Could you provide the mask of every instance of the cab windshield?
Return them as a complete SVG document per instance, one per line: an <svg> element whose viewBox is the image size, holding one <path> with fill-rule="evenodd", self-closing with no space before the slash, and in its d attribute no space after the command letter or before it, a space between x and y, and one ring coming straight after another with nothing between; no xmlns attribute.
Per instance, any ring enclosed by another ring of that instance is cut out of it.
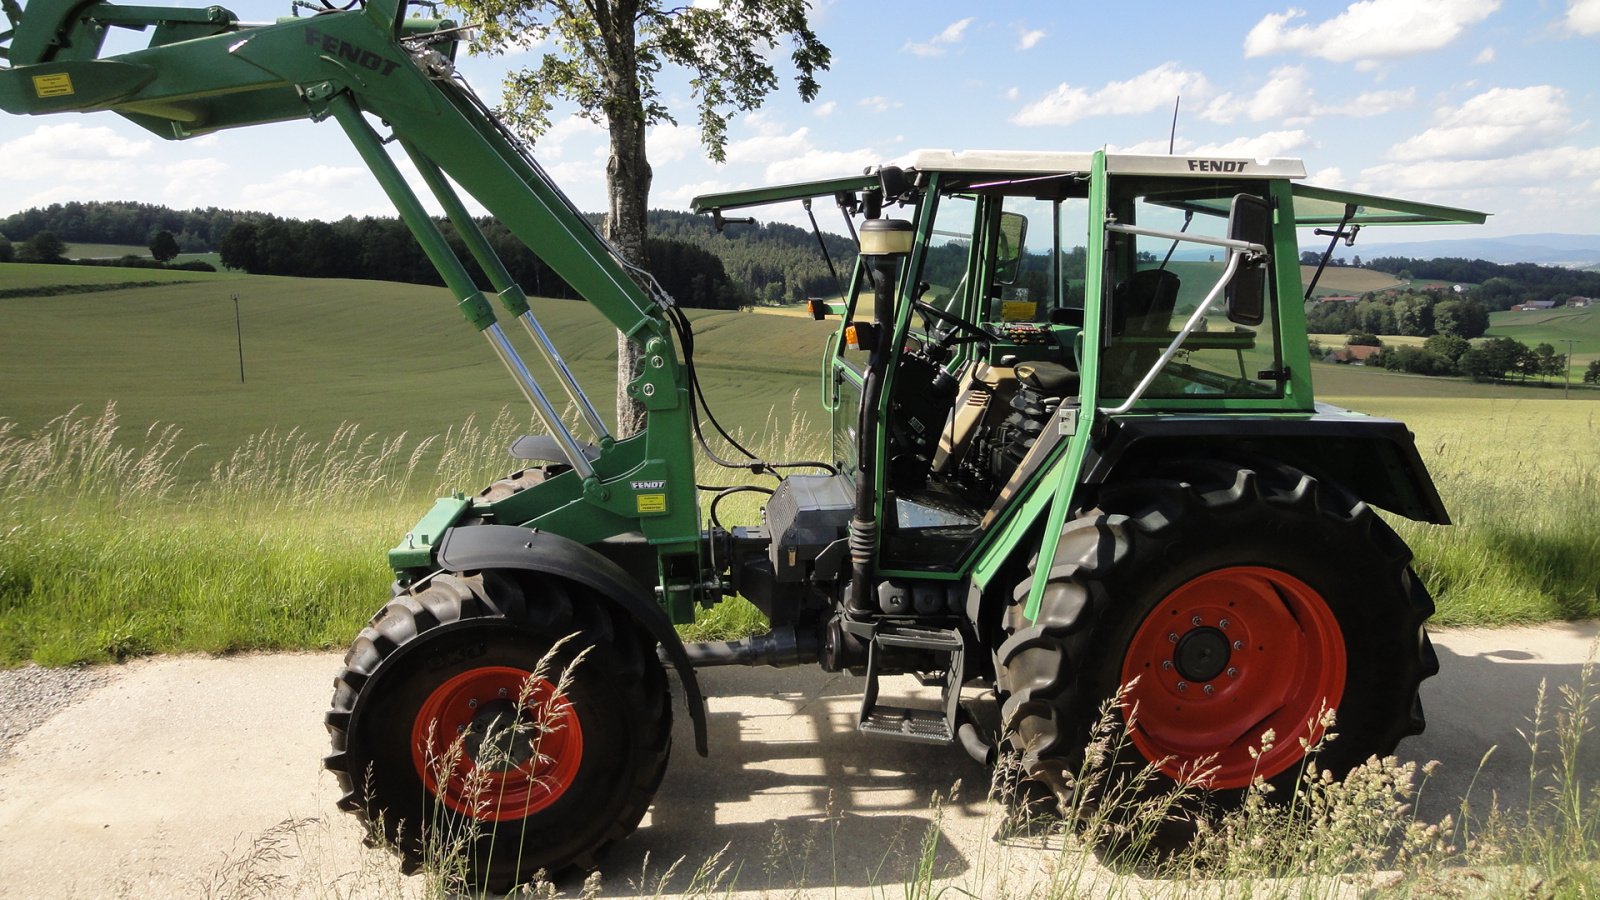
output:
<svg viewBox="0 0 1600 900"><path fill-rule="evenodd" d="M1217 202L1243 193L1266 198L1264 182L1204 182L1127 178L1114 182L1108 211L1117 223L1165 233L1171 237L1107 230L1106 284L1110 286L1109 343L1101 364L1101 397L1111 400L1127 397L1151 369L1224 273L1229 251L1191 238L1227 238L1226 203L1219 213ZM1276 339L1278 310L1273 273L1268 269L1264 316L1259 326L1241 325L1228 320L1220 302L1214 303L1142 395L1141 400L1207 400L1282 397L1286 380Z"/></svg>

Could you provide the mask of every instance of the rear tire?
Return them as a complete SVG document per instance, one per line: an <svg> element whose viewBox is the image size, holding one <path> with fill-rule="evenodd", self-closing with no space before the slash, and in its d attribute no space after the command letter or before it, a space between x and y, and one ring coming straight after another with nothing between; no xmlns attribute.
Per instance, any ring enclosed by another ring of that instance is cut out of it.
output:
<svg viewBox="0 0 1600 900"><path fill-rule="evenodd" d="M1003 725L1027 772L1068 804L1100 706L1129 682L1121 722L1132 725L1113 765L1132 769L1155 763L1161 772L1152 789L1170 788L1214 754L1214 771L1203 783L1220 806L1232 805L1257 775L1290 792L1306 755L1300 741L1322 736L1317 720L1325 702L1337 718L1314 763L1340 776L1370 756L1389 754L1401 738L1424 728L1417 688L1438 666L1422 623L1434 611L1431 599L1410 568L1411 551L1361 500L1285 465L1191 461L1165 466L1152 477L1103 487L1099 506L1066 523L1038 616L1032 623L1023 615L1030 582L1020 584L1003 623L1007 636L996 657ZM1261 752L1263 731L1275 732L1271 748Z"/></svg>
<svg viewBox="0 0 1600 900"><path fill-rule="evenodd" d="M335 751L325 760L343 790L339 806L360 816L372 834L399 850L408 872L429 864L449 879L503 893L543 869L594 868L604 847L635 830L664 774L670 747L670 706L666 679L651 642L610 614L604 601L550 580L525 584L492 573L470 577L441 575L391 601L355 641L338 676L327 724ZM453 855L440 851L457 841Z"/></svg>

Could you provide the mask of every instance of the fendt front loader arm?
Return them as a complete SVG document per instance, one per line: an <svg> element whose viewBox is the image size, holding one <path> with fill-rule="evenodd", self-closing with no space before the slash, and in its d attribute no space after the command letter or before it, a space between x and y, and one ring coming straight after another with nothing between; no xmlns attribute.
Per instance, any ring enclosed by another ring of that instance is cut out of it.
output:
<svg viewBox="0 0 1600 900"><path fill-rule="evenodd" d="M181 139L223 129L296 119L335 120L368 165L447 284L467 321L485 336L539 414L572 470L495 505L494 521L540 527L586 545L629 532L642 532L659 555L663 600L676 619L690 612L697 591L700 531L695 499L688 382L673 345L667 298L617 254L456 75L452 64L459 30L449 21L406 17L406 0L372 0L363 6L252 26L221 7L177 9L62 0L32 0L24 9L3 0L12 27L5 53L11 67L0 70L0 107L13 114L112 111L166 139ZM484 240L451 182L472 197L644 351L643 373L627 390L648 408L648 426L639 436L615 440L530 311L525 296ZM504 310L523 323L593 433L595 447L574 438L497 323L489 301L405 180L374 125L377 120L408 155L488 279ZM440 534L470 507L469 500L446 500L390 556L397 571L429 568ZM102 58L107 31L116 28L154 31L146 48Z"/></svg>

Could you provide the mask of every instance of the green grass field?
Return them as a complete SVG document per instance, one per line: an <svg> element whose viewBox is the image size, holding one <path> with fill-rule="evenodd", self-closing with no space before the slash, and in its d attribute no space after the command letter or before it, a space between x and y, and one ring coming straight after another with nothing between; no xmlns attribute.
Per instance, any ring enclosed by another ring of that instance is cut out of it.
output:
<svg viewBox="0 0 1600 900"><path fill-rule="evenodd" d="M150 258L149 246L110 244L84 243L67 244L66 257L73 259L110 259L130 255L143 258ZM214 252L181 253L175 258L174 262L205 261L221 270L220 254Z"/></svg>
<svg viewBox="0 0 1600 900"><path fill-rule="evenodd" d="M1566 339L1573 339L1572 373L1575 382L1579 380L1591 360L1600 358L1600 307L1527 311L1507 311L1492 313L1488 336L1512 338L1530 347L1549 342L1561 355L1567 352Z"/></svg>
<svg viewBox="0 0 1600 900"><path fill-rule="evenodd" d="M3 265L0 287L87 283L85 276L136 278L185 275L195 280L166 286L2 300L7 324L0 342L0 662L105 659L147 652L342 646L387 591L382 553L441 490L477 488L510 468L503 449L533 418L487 347L464 326L444 289L371 282L301 280L219 274ZM1409 422L1458 525L1450 529L1399 523L1438 599L1441 622L1496 623L1600 615L1600 483L1586 467L1597 446L1595 391L1576 392L1569 403L1548 389L1400 375L1367 368L1317 365L1319 397L1353 408ZM817 409L819 364L830 325L790 316L696 311L700 372L723 423L772 445L815 446L825 420ZM535 300L536 311L602 409L610 409L614 342L611 327L582 302ZM755 619L744 604L724 604L701 633L748 629ZM240 385L232 293L241 298L246 378ZM735 519L755 519L753 502L728 509ZM101 414L115 402L115 422Z"/></svg>
<svg viewBox="0 0 1600 900"><path fill-rule="evenodd" d="M114 400L127 430L158 422L181 427L199 469L222 458L249 436L273 427L323 437L347 422L379 434L439 435L471 415L489 419L507 405L526 410L526 404L483 340L465 326L444 288L374 282L52 266L0 265L0 289L103 279L194 281L169 287L4 300L6 325L0 343L0 414L31 430L74 407L96 413ZM697 360L705 388L723 424L752 430L763 426L774 403L785 407L797 391L813 406L821 388L817 372L829 323L718 311L691 311L701 341ZM601 410L613 408L615 332L591 307L578 301L535 300L535 312ZM539 365L537 352L518 326L504 325L532 367ZM240 298L245 380L240 384L234 293Z"/></svg>

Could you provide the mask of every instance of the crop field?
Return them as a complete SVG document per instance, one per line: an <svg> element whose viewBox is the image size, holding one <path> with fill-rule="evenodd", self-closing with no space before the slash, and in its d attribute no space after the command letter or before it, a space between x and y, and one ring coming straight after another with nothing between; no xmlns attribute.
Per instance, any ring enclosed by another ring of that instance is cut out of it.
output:
<svg viewBox="0 0 1600 900"><path fill-rule="evenodd" d="M82 243L71 243L66 245L65 255L71 259L110 259L130 255L143 258L150 258L149 246L110 244ZM212 252L181 253L173 260L178 263L198 260L206 262L221 269L220 253Z"/></svg>
<svg viewBox="0 0 1600 900"><path fill-rule="evenodd" d="M461 324L444 289L383 283L10 265L0 267L0 288L180 274L195 279L158 287L2 299L7 326L0 334L0 609L0 663L118 658L142 653L341 646L387 592L382 554L441 491L478 488L511 467L503 448L531 425L526 406L483 343ZM1439 602L1439 621L1488 624L1600 615L1600 483L1586 464L1600 446L1598 392L1574 391L1570 403L1548 389L1399 375L1371 369L1318 365L1315 374L1322 399L1410 423L1457 524L1449 529L1398 522ZM696 311L699 369L719 419L766 446L794 453L821 443L818 367L830 325L796 317ZM535 309L602 410L610 408L615 339L609 326L580 302L540 300ZM748 630L755 621L748 605L722 604L705 632ZM246 378L241 385L231 294L240 294ZM727 510L735 521L755 516L754 502ZM530 362L538 354L515 334Z"/></svg>
<svg viewBox="0 0 1600 900"><path fill-rule="evenodd" d="M1600 307L1527 311L1508 311L1492 313L1488 336L1512 338L1530 347L1549 342L1561 355L1567 352L1566 339L1573 339L1573 373L1575 381L1579 379L1590 361L1600 357Z"/></svg>
<svg viewBox="0 0 1600 900"><path fill-rule="evenodd" d="M1329 294L1358 294L1398 287L1405 283L1387 273L1355 267L1330 265L1324 269L1315 292L1317 296ZM1308 283L1316 270L1316 266L1301 266L1302 284Z"/></svg>

